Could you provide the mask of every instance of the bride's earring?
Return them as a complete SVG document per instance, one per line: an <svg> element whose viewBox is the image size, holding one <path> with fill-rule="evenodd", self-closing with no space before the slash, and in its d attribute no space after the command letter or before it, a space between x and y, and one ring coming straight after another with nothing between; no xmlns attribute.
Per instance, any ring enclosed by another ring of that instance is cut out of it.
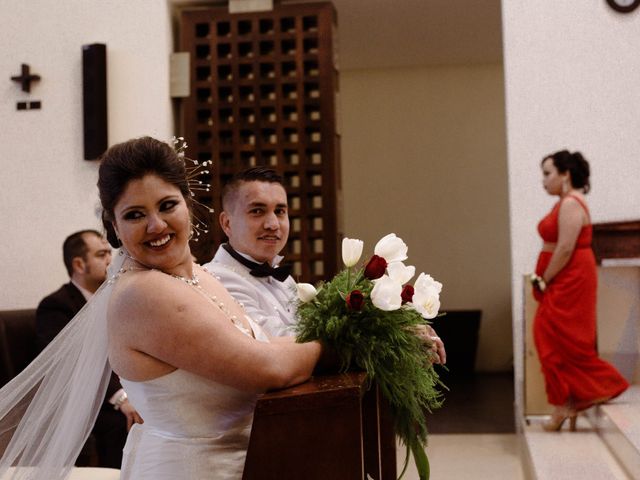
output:
<svg viewBox="0 0 640 480"><path fill-rule="evenodd" d="M123 244L116 229L115 230L115 226L112 227L112 228L118 244L118 248L122 249L121 250L121 253L125 250L123 246Z"/></svg>

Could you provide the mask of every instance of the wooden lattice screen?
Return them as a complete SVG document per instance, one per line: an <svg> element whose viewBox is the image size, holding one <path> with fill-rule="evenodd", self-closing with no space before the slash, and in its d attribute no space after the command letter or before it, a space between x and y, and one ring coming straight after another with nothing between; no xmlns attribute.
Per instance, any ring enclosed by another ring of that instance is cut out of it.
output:
<svg viewBox="0 0 640 480"><path fill-rule="evenodd" d="M190 53L191 96L183 100L181 112L183 133L189 145L187 155L200 161L213 160L212 174L208 180L212 187L212 194L199 194L199 200L215 209L209 236L193 246L199 261L209 260L224 237L216 219L220 210L220 187L236 172L255 165L269 165L285 177L289 201L291 228L286 260L294 263L294 277L300 281L314 282L334 275L338 267L340 230L338 201L340 196L339 137L336 126L336 98L338 87L338 71L336 57L336 13L331 3L277 5L272 11L236 14L230 14L226 8L187 10L181 13L181 50Z"/></svg>

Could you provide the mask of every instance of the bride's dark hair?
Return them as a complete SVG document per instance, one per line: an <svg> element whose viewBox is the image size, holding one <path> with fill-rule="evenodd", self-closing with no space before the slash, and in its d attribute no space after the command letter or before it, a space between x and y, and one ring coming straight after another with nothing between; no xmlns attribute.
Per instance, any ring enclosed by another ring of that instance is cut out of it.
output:
<svg viewBox="0 0 640 480"><path fill-rule="evenodd" d="M106 232L107 239L112 246L118 248L120 245L113 226L115 205L130 182L142 178L148 174L156 175L179 189L191 210L191 198L184 160L169 144L150 137L146 136L117 144L111 147L100 157L101 163L99 170L98 189L103 210L102 215L102 222Z"/></svg>

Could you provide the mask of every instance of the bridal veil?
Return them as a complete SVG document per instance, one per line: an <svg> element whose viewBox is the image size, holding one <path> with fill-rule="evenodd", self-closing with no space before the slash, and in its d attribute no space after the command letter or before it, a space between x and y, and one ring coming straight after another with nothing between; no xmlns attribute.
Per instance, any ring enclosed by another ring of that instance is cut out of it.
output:
<svg viewBox="0 0 640 480"><path fill-rule="evenodd" d="M65 479L74 465L75 461L91 431L104 398L111 371L108 360L107 309L112 290L125 258L121 253L115 256L108 272L108 278L89 301L36 359L22 372L0 390L0 479L40 480Z"/></svg>

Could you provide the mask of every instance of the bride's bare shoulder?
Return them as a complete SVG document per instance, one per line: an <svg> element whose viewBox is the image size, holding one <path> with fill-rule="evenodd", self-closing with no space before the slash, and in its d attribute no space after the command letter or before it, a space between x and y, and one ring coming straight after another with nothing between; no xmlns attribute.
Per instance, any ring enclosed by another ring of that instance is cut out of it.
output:
<svg viewBox="0 0 640 480"><path fill-rule="evenodd" d="M121 313L124 311L135 311L140 309L151 310L158 308L164 308L176 298L174 294L176 286L175 279L168 275L156 270L140 270L138 271L129 271L120 275L114 288L110 302L110 312Z"/></svg>

